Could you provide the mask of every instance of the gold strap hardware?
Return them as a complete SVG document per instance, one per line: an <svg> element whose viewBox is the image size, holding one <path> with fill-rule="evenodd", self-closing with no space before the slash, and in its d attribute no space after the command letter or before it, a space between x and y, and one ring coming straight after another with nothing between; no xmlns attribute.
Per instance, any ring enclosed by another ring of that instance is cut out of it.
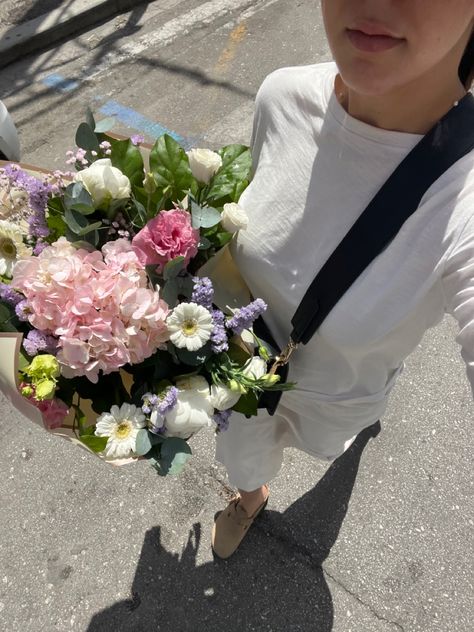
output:
<svg viewBox="0 0 474 632"><path fill-rule="evenodd" d="M270 375L274 375L279 367L287 364L292 354L297 348L299 344L290 339L286 346L276 358L269 372Z"/></svg>

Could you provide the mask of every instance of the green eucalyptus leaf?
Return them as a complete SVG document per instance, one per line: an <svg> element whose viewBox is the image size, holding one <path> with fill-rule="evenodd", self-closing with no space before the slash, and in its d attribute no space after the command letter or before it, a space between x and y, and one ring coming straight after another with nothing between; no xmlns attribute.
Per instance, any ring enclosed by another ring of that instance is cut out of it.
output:
<svg viewBox="0 0 474 632"><path fill-rule="evenodd" d="M77 233L80 236L84 236L94 231L96 231L96 233L99 228L102 228L102 224L101 220L96 222L92 223L82 229L81 230L81 231Z"/></svg>
<svg viewBox="0 0 474 632"><path fill-rule="evenodd" d="M194 288L194 282L191 276L180 276L175 279L178 291L178 296L183 296L190 299Z"/></svg>
<svg viewBox="0 0 474 632"><path fill-rule="evenodd" d="M64 218L67 225L72 232L77 235L80 235L82 230L88 227L89 223L86 217L78 211L67 208L65 208Z"/></svg>
<svg viewBox="0 0 474 632"><path fill-rule="evenodd" d="M108 117L103 119L102 119L96 123L94 129L95 133L104 133L109 131L115 126L116 122L116 121L115 117Z"/></svg>
<svg viewBox="0 0 474 632"><path fill-rule="evenodd" d="M193 228L210 228L218 224L221 219L221 214L217 209L210 207L202 207L192 200L190 206L191 206L192 222Z"/></svg>
<svg viewBox="0 0 474 632"><path fill-rule="evenodd" d="M91 246L96 249L99 243L99 234L98 230L94 230L87 233L83 236L84 239L74 243L74 245L79 245L79 247L84 247L89 250ZM85 240L87 246L81 246Z"/></svg>
<svg viewBox="0 0 474 632"><path fill-rule="evenodd" d="M77 146L85 150L92 151L100 151L99 142L92 128L86 123L81 123L78 128L76 132L75 141Z"/></svg>
<svg viewBox="0 0 474 632"><path fill-rule="evenodd" d="M93 113L90 107L86 107L86 122L89 127L93 130L95 130L96 123L94 117Z"/></svg>
<svg viewBox="0 0 474 632"><path fill-rule="evenodd" d="M65 209L73 209L78 211L85 215L93 213L95 209L93 201L91 196L87 190L81 182L75 182L68 185L65 191L63 200Z"/></svg>
<svg viewBox="0 0 474 632"><path fill-rule="evenodd" d="M163 278L167 281L171 279L176 278L180 272L184 269L185 265L185 256L178 256L171 260L166 263L163 270Z"/></svg>
<svg viewBox="0 0 474 632"><path fill-rule="evenodd" d="M160 291L160 296L171 308L175 306L177 302L179 294L179 290L178 286L177 279L173 278L165 282Z"/></svg>
<svg viewBox="0 0 474 632"><path fill-rule="evenodd" d="M200 240L198 245L198 249L201 250L206 250L210 248L212 244L211 243L206 237L202 236L201 235Z"/></svg>
<svg viewBox="0 0 474 632"><path fill-rule="evenodd" d="M176 475L180 473L192 453L188 443L183 439L175 437L171 437L166 439L161 445L160 453L160 457L157 461L158 466L157 469L160 475Z"/></svg>
<svg viewBox="0 0 474 632"><path fill-rule="evenodd" d="M144 428L139 430L136 437L136 445L135 450L136 454L143 456L147 454L152 448L152 443L150 439L150 434L148 430Z"/></svg>

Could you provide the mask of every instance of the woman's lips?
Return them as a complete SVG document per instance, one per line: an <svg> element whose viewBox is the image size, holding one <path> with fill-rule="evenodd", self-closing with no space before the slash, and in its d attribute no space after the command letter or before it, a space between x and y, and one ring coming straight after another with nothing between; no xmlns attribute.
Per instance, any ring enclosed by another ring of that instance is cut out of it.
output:
<svg viewBox="0 0 474 632"><path fill-rule="evenodd" d="M400 44L403 40L403 39L381 34L369 34L360 30L350 29L346 30L349 39L353 46L359 50L366 52L380 52L388 50Z"/></svg>

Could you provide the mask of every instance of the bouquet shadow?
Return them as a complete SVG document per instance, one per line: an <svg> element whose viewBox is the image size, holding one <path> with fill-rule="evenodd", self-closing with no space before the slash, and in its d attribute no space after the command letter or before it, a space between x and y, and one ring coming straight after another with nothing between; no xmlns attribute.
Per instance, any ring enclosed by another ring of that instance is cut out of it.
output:
<svg viewBox="0 0 474 632"><path fill-rule="evenodd" d="M333 624L333 604L322 566L336 540L347 510L362 453L369 439L377 434L379 426L375 425L361 433L348 451L333 463L319 483L284 512L266 511L254 526L250 537L245 540L236 556L226 561L217 560L197 566L197 554L201 538L201 524L195 523L191 529L186 547L181 556L165 550L161 543L161 530L158 526L147 531L129 599L117 603L93 617L86 632L137 632L153 630L159 631L220 632L225 629L229 632L248 630L331 632Z"/></svg>

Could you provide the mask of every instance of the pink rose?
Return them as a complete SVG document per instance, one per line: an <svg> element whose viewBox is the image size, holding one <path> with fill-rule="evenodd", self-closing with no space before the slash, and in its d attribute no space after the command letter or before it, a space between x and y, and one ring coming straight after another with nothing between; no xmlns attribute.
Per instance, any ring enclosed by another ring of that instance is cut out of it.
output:
<svg viewBox="0 0 474 632"><path fill-rule="evenodd" d="M197 247L199 242L199 231L192 227L190 214L182 209L177 209L162 211L154 218L133 238L132 245L142 265L157 265L160 273L166 263L178 256L184 256L186 266L191 259L198 251Z"/></svg>
<svg viewBox="0 0 474 632"><path fill-rule="evenodd" d="M33 402L37 408L41 411L43 417L43 421L46 427L50 430L61 427L65 419L69 412L69 408L62 400L55 398L56 399L40 401L33 400Z"/></svg>

